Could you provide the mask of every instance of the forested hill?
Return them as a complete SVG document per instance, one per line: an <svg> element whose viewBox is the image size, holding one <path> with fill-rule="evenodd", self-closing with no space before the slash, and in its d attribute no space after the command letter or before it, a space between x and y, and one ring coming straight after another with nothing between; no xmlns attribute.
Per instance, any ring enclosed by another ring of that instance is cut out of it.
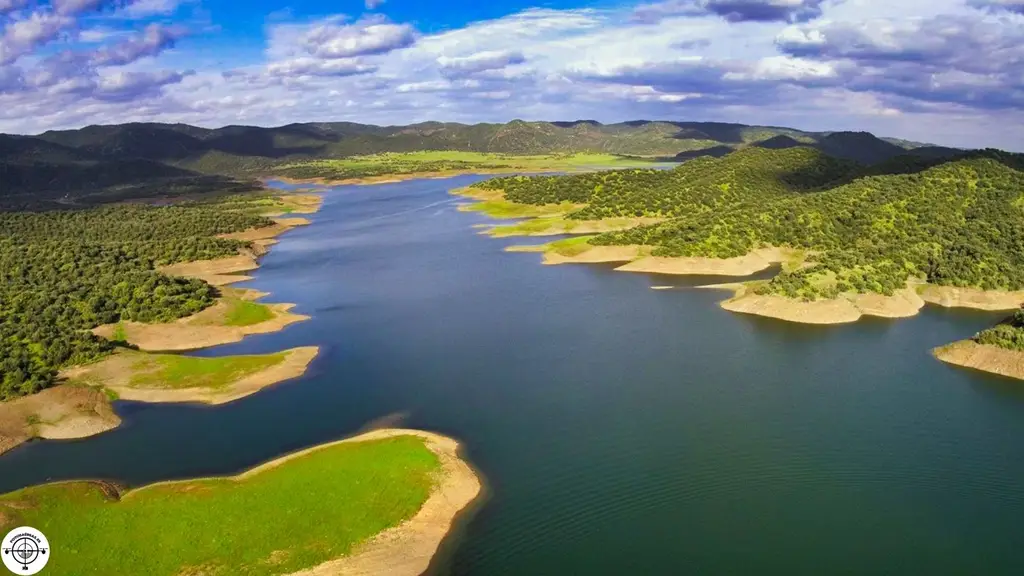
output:
<svg viewBox="0 0 1024 576"><path fill-rule="evenodd" d="M243 191L252 189L255 184L234 178L210 174L203 174L154 160L137 157L127 153L122 157L98 154L88 150L63 145L38 138L0 134L0 204L5 208L37 207L66 202L71 199L105 202L157 196L172 196L211 191Z"/></svg>
<svg viewBox="0 0 1024 576"><path fill-rule="evenodd" d="M567 200L588 205L568 218L587 219L620 216L668 216L665 222L597 236L591 244L642 244L656 246L655 255L728 258L745 254L762 245L787 246L816 253L809 267L780 275L759 289L763 292L810 299L835 296L843 292L873 292L891 294L913 276L935 284L994 289L1024 289L1024 155L990 150L970 152L946 160L902 157L868 167L853 162L835 159L810 146L774 149L751 147L720 158L698 158L671 170L624 170L595 174L543 177L508 177L489 180L476 186L504 190L509 201L538 204Z"/></svg>
<svg viewBox="0 0 1024 576"><path fill-rule="evenodd" d="M239 126L209 129L180 124L141 123L87 127L76 130L51 131L35 136L0 136L0 202L65 199L83 197L98 201L157 195L172 195L227 186L245 186L231 179L247 181L255 177L273 174L281 166L307 160L332 159L379 153L430 150L465 151L521 155L595 152L681 160L706 155L719 156L757 143L814 146L836 157L871 163L916 150L916 143L878 138L866 133L812 133L786 128L720 123L642 121L608 124L589 121L565 122L534 122L514 121L503 124L465 124L433 122L385 127L348 123L309 123L270 128ZM929 154L949 154L957 151L933 146Z"/></svg>
<svg viewBox="0 0 1024 576"><path fill-rule="evenodd" d="M0 401L29 394L53 384L59 368L91 361L110 351L113 343L93 336L88 330L100 324L129 320L146 322L167 321L193 314L212 304L217 291L201 280L168 277L156 271L159 265L233 255L247 243L215 237L221 234L272 224L268 219L236 206L190 203L179 206L120 205L82 210L0 213Z"/></svg>

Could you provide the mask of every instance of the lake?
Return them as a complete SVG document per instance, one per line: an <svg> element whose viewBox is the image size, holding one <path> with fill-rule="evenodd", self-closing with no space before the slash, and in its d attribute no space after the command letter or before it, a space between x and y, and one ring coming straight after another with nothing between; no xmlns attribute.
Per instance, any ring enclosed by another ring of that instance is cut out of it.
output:
<svg viewBox="0 0 1024 576"><path fill-rule="evenodd" d="M1004 315L927 308L917 317L901 320L868 320L845 326L804 326L730 313L717 307L725 292L690 288L719 278L693 280L616 272L608 266L541 266L539 254L502 252L504 246L544 239L488 238L471 226L490 221L478 214L458 212L447 190L479 180L478 176L368 186L341 186L328 192L313 225L286 233L247 286L271 292L270 301L292 302L313 320L197 355L267 352L300 345L320 345L322 352L305 376L224 406L115 404L125 423L114 431L79 441L33 441L0 458L0 492L56 478L101 477L135 485L165 479L233 473L289 451L350 435L375 421L433 430L462 439L466 454L487 479L489 497L437 560L436 573L457 575L796 574L831 575L1024 574L1024 383L944 365L930 357L929 348L970 336ZM650 290L665 283L677 290Z"/></svg>

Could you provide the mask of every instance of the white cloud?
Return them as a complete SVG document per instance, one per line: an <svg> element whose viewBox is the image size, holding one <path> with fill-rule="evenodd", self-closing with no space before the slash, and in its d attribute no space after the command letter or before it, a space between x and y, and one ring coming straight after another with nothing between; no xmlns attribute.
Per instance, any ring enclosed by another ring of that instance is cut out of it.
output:
<svg viewBox="0 0 1024 576"><path fill-rule="evenodd" d="M123 38L76 17L46 27L43 21L13 29L26 15L9 23L0 43L0 103L0 130L29 131L87 123L138 120L178 121L212 125L241 122L271 125L300 121L348 121L396 124L427 120L506 121L514 117L556 120L583 118L614 121L642 118L695 119L795 125L810 129L865 129L927 141L930 130L941 143L1002 145L1024 149L1024 134L994 127L1020 125L1024 119L1024 58L1019 56L1023 20L1010 0L869 0L680 0L645 3L659 8L658 18L635 19L638 4L606 9L533 9L434 33L421 33L411 24L374 16L355 19L340 15L310 21L276 17L267 24L264 56L243 66L221 66L217 59L232 60L230 50L214 59L190 49L190 38L164 38L155 32ZM79 53L93 55L85 73L75 68L78 61L53 48L67 37ZM135 13L166 12L178 6L177 0L139 0ZM64 0L66 15L107 5L96 0ZM125 75L114 76L100 64L122 68ZM173 68L198 66L195 74ZM37 49L51 44L44 58Z"/></svg>

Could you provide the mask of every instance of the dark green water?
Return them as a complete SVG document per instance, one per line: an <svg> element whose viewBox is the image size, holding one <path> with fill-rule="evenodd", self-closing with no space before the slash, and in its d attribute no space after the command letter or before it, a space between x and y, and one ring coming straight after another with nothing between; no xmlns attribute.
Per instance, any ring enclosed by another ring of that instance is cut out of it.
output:
<svg viewBox="0 0 1024 576"><path fill-rule="evenodd" d="M471 226L486 219L458 211L445 190L475 180L463 178L342 189L329 193L314 225L291 232L269 253L251 286L274 293L272 300L294 302L314 320L203 353L207 355L269 351L297 345L319 344L323 351L306 376L220 408L117 403L125 426L82 441L31 443L0 458L0 492L51 479L100 476L137 484L163 479L234 472L289 451L348 435L373 420L399 414L403 425L440 431L464 440L468 455L488 479L491 498L467 525L439 572L459 575L696 574L1019 575L1024 567L1024 384L949 367L930 358L929 348L968 336L1000 316L929 309L912 319L815 328L732 314L715 305L724 293L690 289L650 291L667 280L591 266L540 266L538 255L501 252L517 240L480 237Z"/></svg>

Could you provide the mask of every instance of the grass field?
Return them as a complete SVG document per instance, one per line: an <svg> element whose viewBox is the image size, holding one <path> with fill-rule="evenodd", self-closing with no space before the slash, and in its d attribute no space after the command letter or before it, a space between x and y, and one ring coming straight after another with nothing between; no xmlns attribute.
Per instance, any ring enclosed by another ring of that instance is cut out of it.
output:
<svg viewBox="0 0 1024 576"><path fill-rule="evenodd" d="M546 251L554 252L563 256L571 257L587 251L592 247L588 241L596 236L591 235L578 237L563 239L546 244Z"/></svg>
<svg viewBox="0 0 1024 576"><path fill-rule="evenodd" d="M308 568L349 553L354 545L413 516L428 498L441 464L420 438L404 436L387 439L329 445L274 466L233 478L210 478L152 485L127 492L118 499L112 486L95 482L69 482L33 487L0 496L0 532L28 524L46 533L54 552L44 574L76 576L126 574L153 576L200 575L208 576L284 574Z"/></svg>
<svg viewBox="0 0 1024 576"><path fill-rule="evenodd" d="M246 300L234 299L228 300L228 308L225 314L224 324L228 326L248 326L267 321L274 318L275 314L267 305Z"/></svg>
<svg viewBox="0 0 1024 576"><path fill-rule="evenodd" d="M492 218L500 219L530 218L562 215L578 209L577 205L569 203L542 205L532 205L513 203L505 200L497 199L477 202L460 207L461 211L480 212Z"/></svg>
<svg viewBox="0 0 1024 576"><path fill-rule="evenodd" d="M263 355L244 355L208 358L204 357L194 357L171 354L151 354L139 353L133 354L130 386L152 388L192 388L197 387L217 389L225 387L249 375L253 374L282 362L287 355L283 352Z"/></svg>
<svg viewBox="0 0 1024 576"><path fill-rule="evenodd" d="M308 161L282 165L274 169L274 174L294 178L321 178L338 180L423 173L445 173L481 171L566 171L597 168L615 168L650 165L650 161L642 158L626 157L609 154L581 154L521 156L457 151L420 151L414 152L355 156L339 159Z"/></svg>

